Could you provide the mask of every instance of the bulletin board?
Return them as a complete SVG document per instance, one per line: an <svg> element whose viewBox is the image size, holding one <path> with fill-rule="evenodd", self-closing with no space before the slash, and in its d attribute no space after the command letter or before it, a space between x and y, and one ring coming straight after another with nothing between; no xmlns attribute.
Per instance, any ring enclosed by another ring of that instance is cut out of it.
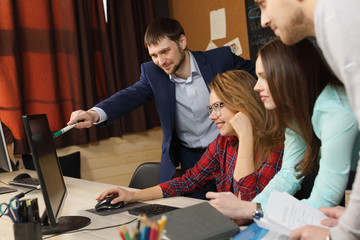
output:
<svg viewBox="0 0 360 240"><path fill-rule="evenodd" d="M236 38L239 38L242 50L241 56L250 60L250 56L248 40L248 33L246 17L245 0L168 0L169 10L169 15L180 22L184 28L188 43L188 49L195 51L205 51L211 39L210 26L210 11L225 8L226 22L226 37L221 39L213 40L216 46L220 47Z"/></svg>

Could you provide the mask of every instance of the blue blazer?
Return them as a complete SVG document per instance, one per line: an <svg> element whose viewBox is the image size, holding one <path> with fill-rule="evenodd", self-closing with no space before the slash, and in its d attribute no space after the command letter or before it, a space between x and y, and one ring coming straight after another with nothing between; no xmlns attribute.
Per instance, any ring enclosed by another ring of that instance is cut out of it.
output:
<svg viewBox="0 0 360 240"><path fill-rule="evenodd" d="M172 156L171 148L175 146L174 142L177 142L174 126L175 122L175 84L169 80L169 76L160 68L151 61L141 65L141 73L140 80L133 85L116 93L109 98L95 105L104 110L108 117L108 120L100 125L105 125L143 105L153 99L160 119L163 134L160 181L163 182L171 179L175 173L177 164ZM204 52L191 52L196 60L202 75L207 85L213 80L214 76L225 71L235 69L242 69L247 71L255 77L255 67L253 62L244 59L232 53L229 47L223 47Z"/></svg>

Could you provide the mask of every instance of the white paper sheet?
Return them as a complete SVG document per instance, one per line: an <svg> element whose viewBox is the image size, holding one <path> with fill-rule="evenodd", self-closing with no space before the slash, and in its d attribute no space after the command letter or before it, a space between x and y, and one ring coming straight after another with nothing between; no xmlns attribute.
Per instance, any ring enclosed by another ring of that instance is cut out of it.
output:
<svg viewBox="0 0 360 240"><path fill-rule="evenodd" d="M221 8L216 10L210 11L210 24L211 40L221 39L226 37L226 19L225 8Z"/></svg>
<svg viewBox="0 0 360 240"><path fill-rule="evenodd" d="M288 236L291 231L303 226L308 225L312 225L326 227L320 224L321 220L328 218L326 215L317 209L311 207L305 204L289 194L284 192L273 191L270 195L267 207L267 210L263 218L260 218L260 220L255 221L259 226Z"/></svg>
<svg viewBox="0 0 360 240"><path fill-rule="evenodd" d="M212 41L210 39L210 41L207 46L206 51L211 50L217 48L218 48L216 44Z"/></svg>

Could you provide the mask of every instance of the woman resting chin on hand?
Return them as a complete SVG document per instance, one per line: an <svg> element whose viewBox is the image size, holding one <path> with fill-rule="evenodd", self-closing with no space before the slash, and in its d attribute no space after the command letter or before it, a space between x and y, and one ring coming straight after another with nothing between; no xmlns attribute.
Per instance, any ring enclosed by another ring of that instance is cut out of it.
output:
<svg viewBox="0 0 360 240"><path fill-rule="evenodd" d="M132 192L127 191L119 187L109 189L104 191L96 200L100 201L109 195L116 195L115 203L122 201L130 202L141 201L159 198L192 194L205 186L208 181L215 181L218 192L231 192L245 200L250 201L265 187L270 180L280 169L282 160L284 133L281 129L267 134L265 124L265 110L259 96L253 91L256 81L249 73L239 70L233 70L216 76L214 80L209 85L210 91L210 104L207 108L210 118L218 127L220 135L210 144L200 160L182 176L150 188Z"/></svg>

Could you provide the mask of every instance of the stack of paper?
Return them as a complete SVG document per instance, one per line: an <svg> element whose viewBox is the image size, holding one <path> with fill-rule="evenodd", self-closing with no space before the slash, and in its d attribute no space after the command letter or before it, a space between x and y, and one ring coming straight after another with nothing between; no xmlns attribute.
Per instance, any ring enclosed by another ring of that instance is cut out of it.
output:
<svg viewBox="0 0 360 240"><path fill-rule="evenodd" d="M270 230L269 234L274 234L273 232L288 236L291 231L303 226L308 225L314 225L324 227L324 226L320 224L321 220L328 218L324 213L305 204L289 194L284 192L282 193L275 191L273 191L270 196L269 201L267 206L267 210L263 218L254 221L261 227ZM282 236L281 239L287 239Z"/></svg>

